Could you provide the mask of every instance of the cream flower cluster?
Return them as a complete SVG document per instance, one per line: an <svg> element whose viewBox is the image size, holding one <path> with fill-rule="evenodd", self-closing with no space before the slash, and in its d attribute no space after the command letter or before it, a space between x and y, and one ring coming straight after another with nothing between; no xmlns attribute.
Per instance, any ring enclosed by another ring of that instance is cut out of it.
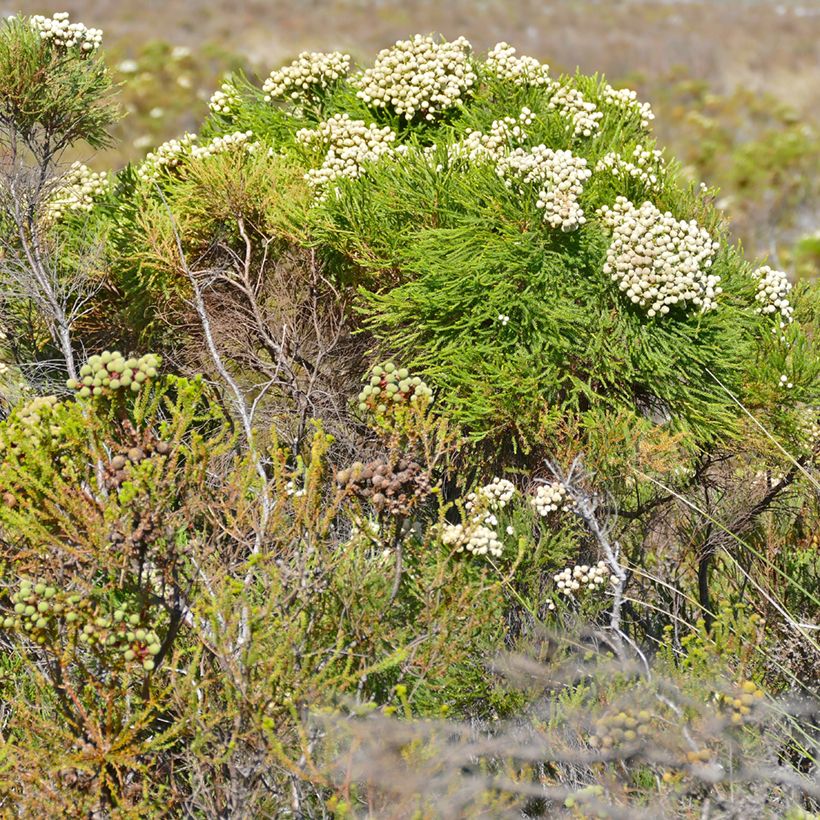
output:
<svg viewBox="0 0 820 820"><path fill-rule="evenodd" d="M464 506L466 511L470 514L472 525L484 524L493 527L497 526L498 522L495 513L505 508L515 494L516 488L509 480L496 477L491 482L475 492L471 492L466 498Z"/></svg>
<svg viewBox="0 0 820 820"><path fill-rule="evenodd" d="M296 135L297 142L309 147L321 147L327 150L321 167L307 171L305 178L320 198L324 197L332 183L341 178L357 178L360 174L364 163L376 161L395 152L393 145L397 135L388 127L381 128L374 124L367 125L363 120L353 120L346 114L338 114L319 124L316 129L300 129Z"/></svg>
<svg viewBox="0 0 820 820"><path fill-rule="evenodd" d="M83 23L70 23L68 12L58 12L49 18L42 15L35 15L30 18L30 24L38 32L41 39L49 42L58 48L66 50L77 47L84 53L90 53L98 49L102 42L102 30L94 28L87 28Z"/></svg>
<svg viewBox="0 0 820 820"><path fill-rule="evenodd" d="M633 112L639 115L642 127L646 128L655 117L652 111L649 103L638 101L637 94L634 90L624 88L616 90L611 86L607 84L603 90L603 98L604 102L612 106L628 112Z"/></svg>
<svg viewBox="0 0 820 820"><path fill-rule="evenodd" d="M500 557L503 552L503 544L498 537L496 531L482 524L472 523L466 527L462 524L446 524L442 530L441 539L445 546L454 547L457 552L467 551L475 555L490 555L494 557Z"/></svg>
<svg viewBox="0 0 820 820"><path fill-rule="evenodd" d="M489 53L484 66L486 71L500 79L509 80L519 86L527 86L542 87L551 85L553 81L548 77L549 65L540 63L537 59L527 56L517 56L516 49L505 42L498 42Z"/></svg>
<svg viewBox="0 0 820 820"><path fill-rule="evenodd" d="M633 151L632 156L626 159L613 152L606 154L596 165L596 172L607 172L616 177L630 176L642 183L648 188L657 191L662 187L662 175L665 165L661 150L649 150L638 144Z"/></svg>
<svg viewBox="0 0 820 820"><path fill-rule="evenodd" d="M252 140L253 132L249 130L236 132L215 137L208 143L201 146L193 144L190 151L192 159L206 159L216 155L225 153L239 149L249 153L254 153L259 147L259 143Z"/></svg>
<svg viewBox="0 0 820 820"><path fill-rule="evenodd" d="M220 89L214 92L209 101L209 108L212 113L223 116L228 117L236 113L241 101L238 93L235 87L230 83L227 82L222 84Z"/></svg>
<svg viewBox="0 0 820 820"><path fill-rule="evenodd" d="M350 68L350 55L338 52L305 52L299 54L297 58L287 66L273 71L263 85L266 101L287 97L296 100L316 96L334 83L345 77Z"/></svg>
<svg viewBox="0 0 820 820"><path fill-rule="evenodd" d="M648 316L666 315L675 304L698 307L701 313L715 308L721 289L718 284L720 277L708 272L719 245L696 222L677 221L670 212L663 213L647 200L638 208L624 197L618 197L612 208L605 206L597 211L602 220L614 233L603 269L634 304L646 309Z"/></svg>
<svg viewBox="0 0 820 820"><path fill-rule="evenodd" d="M757 312L764 314L770 314L779 313L781 318L781 328L792 321L793 308L789 300L788 295L792 287L785 272L773 269L768 266L762 266L751 273L758 281L756 299L761 305Z"/></svg>
<svg viewBox="0 0 820 820"><path fill-rule="evenodd" d="M547 106L548 110L556 111L572 123L575 136L589 137L599 129L599 121L603 118L603 113L598 110L595 104L585 98L581 92L576 89L555 83L554 92Z"/></svg>
<svg viewBox="0 0 820 820"><path fill-rule="evenodd" d="M171 170L179 166L185 159L189 158L193 147L196 143L197 134L186 133L178 139L172 139L162 144L154 151L148 153L144 161L137 169L137 176L144 181L156 181L160 179L163 172Z"/></svg>
<svg viewBox="0 0 820 820"><path fill-rule="evenodd" d="M544 221L553 227L566 232L576 230L586 221L579 199L585 182L592 174L585 160L565 150L553 151L542 144L529 150L518 148L505 157L501 157L497 164L497 172L509 187L513 187L513 179L525 184L534 184L541 187L536 207L544 210Z"/></svg>
<svg viewBox="0 0 820 820"><path fill-rule="evenodd" d="M553 576L558 592L567 596L572 596L577 592L586 590L594 591L603 587L606 583L611 574L606 562L602 560L595 565L577 565L571 568L567 568Z"/></svg>
<svg viewBox="0 0 820 820"><path fill-rule="evenodd" d="M474 164L486 161L497 161L502 157L507 155L512 148L521 144L527 137L526 131L521 127L530 125L534 119L531 109L524 107L518 118L508 117L493 122L487 133L467 129L464 138L448 148L449 161L461 160Z"/></svg>
<svg viewBox="0 0 820 820"><path fill-rule="evenodd" d="M48 220L59 221L69 212L90 212L97 198L105 194L111 185L107 174L103 172L95 172L80 162L74 162L64 176L59 187L53 194L46 207L46 212Z"/></svg>
<svg viewBox="0 0 820 820"><path fill-rule="evenodd" d="M569 497L565 486L558 481L540 485L536 489L534 495L530 498L530 502L541 517L547 517L551 512L563 511L567 512L572 510L572 503Z"/></svg>
<svg viewBox="0 0 820 820"><path fill-rule="evenodd" d="M359 89L356 95L367 104L377 108L390 108L408 121L419 115L430 122L444 112L460 105L477 81L469 56L470 44L463 36L452 42L438 42L431 36L416 35L410 40L400 40L392 47L379 52L373 66L364 71L353 83Z"/></svg>
<svg viewBox="0 0 820 820"><path fill-rule="evenodd" d="M444 545L454 547L458 552L465 551L478 555L489 554L497 558L503 553L503 544L494 528L498 525L497 512L505 508L516 494L516 487L507 479L494 477L492 481L466 497L464 507L469 516L466 524L444 524L441 537Z"/></svg>

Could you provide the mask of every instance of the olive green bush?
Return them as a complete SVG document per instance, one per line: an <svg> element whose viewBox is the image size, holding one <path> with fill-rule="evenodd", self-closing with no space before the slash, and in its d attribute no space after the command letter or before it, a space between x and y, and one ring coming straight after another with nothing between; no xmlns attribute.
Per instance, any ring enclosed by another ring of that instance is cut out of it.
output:
<svg viewBox="0 0 820 820"><path fill-rule="evenodd" d="M117 816L355 816L396 810L397 816L624 815L643 807L681 817L710 811L817 810L817 612L818 416L817 287L744 255L729 240L712 190L691 186L652 136L652 108L598 76L552 76L547 66L502 42L482 57L466 41L417 36L386 49L358 73L347 54L303 54L257 87L240 74L226 79L200 129L163 144L110 179L73 165L8 247L35 242L61 265L41 268L37 322L22 309L20 274L29 272L24 252L2 284L5 416L0 425L0 691L0 805L18 813ZM8 64L31 60L88 82L101 107L106 76L96 52L100 33L55 18L12 18L1 31ZM0 84L5 134L41 134L60 118L59 99L33 110ZM108 104L65 140L103 146L114 115ZM57 66L48 61L73 38L89 43ZM44 172L33 148L26 173ZM46 330L51 343L18 344ZM748 804L734 795L754 782Z"/></svg>

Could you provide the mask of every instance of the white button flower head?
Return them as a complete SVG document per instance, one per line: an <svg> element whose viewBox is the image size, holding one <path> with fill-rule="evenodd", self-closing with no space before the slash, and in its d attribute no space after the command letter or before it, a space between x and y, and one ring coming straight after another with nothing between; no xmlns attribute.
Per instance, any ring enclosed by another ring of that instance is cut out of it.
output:
<svg viewBox="0 0 820 820"><path fill-rule="evenodd" d="M78 49L81 54L91 54L99 48L102 42L102 30L94 28L87 28L83 23L70 23L68 12L59 12L48 18L42 15L35 15L30 18L30 24L34 30L38 32L41 39L58 49L65 51L72 49Z"/></svg>
<svg viewBox="0 0 820 820"><path fill-rule="evenodd" d="M605 561L600 561L595 565L577 565L571 568L566 568L552 577L558 592L567 597L575 597L577 593L599 590L603 588L610 577L610 571Z"/></svg>
<svg viewBox="0 0 820 820"><path fill-rule="evenodd" d="M567 512L572 510L572 503L569 497L565 486L558 481L540 485L536 489L534 495L530 498L530 502L541 517L546 517L551 513L559 511L563 511Z"/></svg>
<svg viewBox="0 0 820 820"><path fill-rule="evenodd" d="M252 141L253 131L247 130L227 134L215 137L205 146L191 145L191 158L200 160L207 159L213 156L239 150L247 154L255 153L259 147L259 142Z"/></svg>
<svg viewBox="0 0 820 820"><path fill-rule="evenodd" d="M388 126L381 128L374 124L367 125L363 120L353 120L346 114L338 114L321 123L314 129L301 129L296 134L296 141L309 148L315 148L326 151L321 166L308 171L305 178L317 194L317 199L323 199L336 180L343 178L357 178L361 173L365 162L373 162L396 153L394 146L396 135Z"/></svg>
<svg viewBox="0 0 820 820"><path fill-rule="evenodd" d="M547 106L548 110L556 111L569 121L573 127L573 132L576 137L589 137L598 130L600 121L604 116L591 101L586 100L582 93L576 89L555 83L553 94Z"/></svg>
<svg viewBox="0 0 820 820"><path fill-rule="evenodd" d="M498 42L488 54L484 67L488 73L500 79L509 80L518 86L547 87L554 82L548 77L549 66L529 56L517 56L516 49L505 42Z"/></svg>
<svg viewBox="0 0 820 820"><path fill-rule="evenodd" d="M353 83L359 89L356 95L373 108L392 109L396 114L408 120L419 117L430 122L452 109L461 105L478 81L469 56L471 46L463 36L452 42L439 42L429 36L415 35L411 40L398 40L394 46L379 52L373 66L364 71Z"/></svg>
<svg viewBox="0 0 820 820"><path fill-rule="evenodd" d="M661 150L649 150L638 144L633 151L632 156L626 159L613 152L606 154L597 164L595 170L599 173L608 173L617 178L631 177L644 185L646 189L657 193L663 188L663 174L665 170L665 163Z"/></svg>
<svg viewBox="0 0 820 820"><path fill-rule="evenodd" d="M700 313L717 308L717 300L722 290L719 286L720 277L708 272L719 246L696 222L677 221L670 212L662 213L649 201L638 207L624 197L618 197L612 207L603 206L597 213L613 235L603 269L632 303L646 310L647 316L666 315L675 305L698 308Z"/></svg>
<svg viewBox="0 0 820 820"><path fill-rule="evenodd" d="M289 65L273 71L263 85L266 101L284 98L295 100L307 100L318 96L346 76L350 68L350 55L337 52L306 52L299 53L297 58Z"/></svg>
<svg viewBox="0 0 820 820"><path fill-rule="evenodd" d="M768 266L763 266L752 272L752 276L758 280L756 299L761 306L757 312L768 315L778 313L782 319L781 328L792 321L793 308L790 303L788 295L792 287L785 272L773 269Z"/></svg>
<svg viewBox="0 0 820 820"><path fill-rule="evenodd" d="M519 147L505 157L500 158L496 167L497 173L510 188L514 181L524 184L533 184L541 188L536 206L544 211L544 220L552 227L567 232L577 229L587 221L579 202L585 181L592 175L585 159L564 150L553 151L542 144L528 150Z"/></svg>
<svg viewBox="0 0 820 820"><path fill-rule="evenodd" d="M626 112L637 114L640 119L641 126L645 128L648 127L650 122L656 118L649 103L638 101L637 94L634 90L624 88L617 90L607 84L603 90L602 98L606 104Z"/></svg>
<svg viewBox="0 0 820 820"><path fill-rule="evenodd" d="M496 531L482 524L472 523L466 527L461 524L454 525L450 524L445 524L441 535L442 543L446 546L454 547L457 552L467 551L475 555L490 555L494 557L500 557L503 553L503 544L498 537Z"/></svg>
<svg viewBox="0 0 820 820"><path fill-rule="evenodd" d="M137 169L137 175L140 180L152 182L158 181L163 174L179 166L183 161L191 156L192 149L196 142L197 134L186 133L178 139L172 139L162 144L154 151L148 153L145 159Z"/></svg>
<svg viewBox="0 0 820 820"><path fill-rule="evenodd" d="M52 195L46 207L46 214L47 220L56 222L60 220L70 212L82 212L87 213L91 211L96 201L110 189L110 181L108 175L104 172L95 172L80 162L74 162L60 181L59 186Z"/></svg>
<svg viewBox="0 0 820 820"><path fill-rule="evenodd" d="M226 117L230 117L236 113L241 101L238 93L235 87L231 84L226 82L222 84L220 89L214 92L209 101L209 108L212 113Z"/></svg>
<svg viewBox="0 0 820 820"><path fill-rule="evenodd" d="M451 164L460 161L470 164L479 164L483 162L497 161L525 141L527 134L522 126L532 124L533 115L529 108L524 107L518 118L508 117L493 121L488 133L468 129L464 138L448 147L448 157Z"/></svg>

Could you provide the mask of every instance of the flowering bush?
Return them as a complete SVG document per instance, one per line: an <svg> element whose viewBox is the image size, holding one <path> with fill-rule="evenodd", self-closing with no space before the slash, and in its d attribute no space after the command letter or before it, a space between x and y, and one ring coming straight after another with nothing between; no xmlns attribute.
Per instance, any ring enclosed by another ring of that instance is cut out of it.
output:
<svg viewBox="0 0 820 820"><path fill-rule="evenodd" d="M256 88L236 74L211 98L208 120L105 182L80 165L62 179L41 134L57 120L60 145L104 145L112 118L97 33L58 17L8 20L0 31L0 127L7 142L23 140L33 162L2 181L0 279L3 369L24 387L0 390L0 692L6 729L0 740L0 805L34 816L313 815L380 812L382 792L424 785L483 813L625 813L657 802L665 816L701 814L766 770L766 810L812 792L805 714L791 708L772 721L765 692L806 691L818 673L816 544L819 377L816 286L793 285L783 272L747 262L729 241L711 190L691 187L652 137L650 105L594 76L549 76L547 65L500 42L483 58L465 41L419 36L400 41L358 71L346 53L303 53ZM362 761L370 726L384 727L375 775ZM22 180L45 180L20 207L11 207ZM410 784L384 770L433 772ZM333 733L337 724L362 741L345 746ZM484 745L461 752L467 726ZM31 68L23 85L8 80L19 66Z"/></svg>

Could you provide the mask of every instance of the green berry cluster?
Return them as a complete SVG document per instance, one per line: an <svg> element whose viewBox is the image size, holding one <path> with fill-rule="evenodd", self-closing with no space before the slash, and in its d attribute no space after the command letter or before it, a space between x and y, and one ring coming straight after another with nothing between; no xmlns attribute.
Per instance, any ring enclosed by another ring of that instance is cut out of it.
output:
<svg viewBox="0 0 820 820"><path fill-rule="evenodd" d="M161 651L161 640L142 615L129 609L126 603L119 604L113 611L106 613L88 596L61 593L56 588L45 583L22 580L18 590L11 598L13 609L0 620L3 629L24 634L31 640L41 646L55 636L59 626L64 626L80 645L114 655L114 660L128 664L139 663L145 671L152 671L155 667L155 656Z"/></svg>
<svg viewBox="0 0 820 820"><path fill-rule="evenodd" d="M753 708L763 700L764 692L752 680L741 680L733 692L725 693L720 696L721 704L730 709L730 720L733 724L738 725L749 722L752 717Z"/></svg>
<svg viewBox="0 0 820 820"><path fill-rule="evenodd" d="M607 750L620 746L636 743L640 737L648 735L652 729L651 725L652 715L649 711L625 709L616 713L607 715L596 721L594 734L589 738L589 743L592 747Z"/></svg>
<svg viewBox="0 0 820 820"><path fill-rule="evenodd" d="M57 591L54 587L39 583L35 584L25 579L20 585L19 591L12 596L13 613L3 618L2 625L4 629L21 631L27 634L30 639L41 645L45 643L49 629L53 626L55 617L63 614L64 608L62 602L56 598Z"/></svg>
<svg viewBox="0 0 820 820"><path fill-rule="evenodd" d="M7 445L13 450L21 443L18 437L26 439L36 446L45 447L49 445L56 445L60 432L59 426L52 423L51 415L59 403L54 395L36 397L17 409L12 419L13 430L9 427L7 441L0 440L0 453L2 453Z"/></svg>
<svg viewBox="0 0 820 820"><path fill-rule="evenodd" d="M418 404L424 406L432 400L432 390L417 376L411 377L407 368L397 368L394 363L389 361L383 364L374 366L370 373L368 383L358 396L359 408L362 412L368 410L385 413L389 407L398 404Z"/></svg>
<svg viewBox="0 0 820 820"><path fill-rule="evenodd" d="M75 391L83 398L111 395L117 391L130 389L133 393L138 393L147 381L156 377L161 360L159 356L152 354L147 354L138 359L126 357L118 351L105 351L101 354L92 356L80 371L80 380L70 379L65 383L69 389Z"/></svg>

